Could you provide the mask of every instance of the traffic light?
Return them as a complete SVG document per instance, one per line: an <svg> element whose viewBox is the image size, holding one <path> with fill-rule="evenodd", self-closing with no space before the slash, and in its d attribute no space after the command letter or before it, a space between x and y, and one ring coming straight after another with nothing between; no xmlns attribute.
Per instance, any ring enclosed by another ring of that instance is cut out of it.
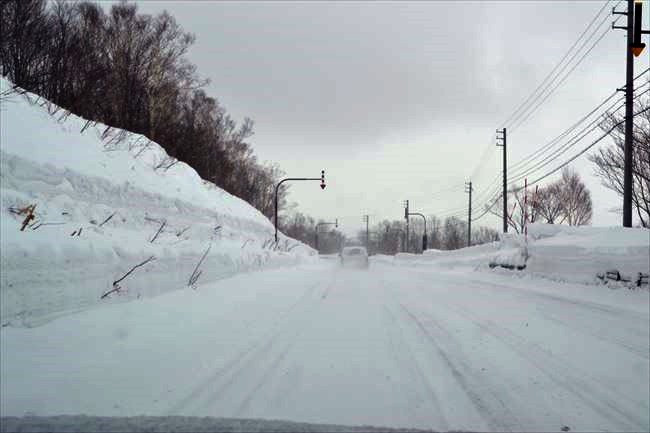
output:
<svg viewBox="0 0 650 433"><path fill-rule="evenodd" d="M404 217L407 221L408 220L409 206L409 202L410 201L406 200L405 209Z"/></svg>
<svg viewBox="0 0 650 433"><path fill-rule="evenodd" d="M632 43L630 47L634 56L639 57L645 48L646 44L641 42L642 28L642 15L643 5L642 1L636 0L634 6L634 22L633 39Z"/></svg>
<svg viewBox="0 0 650 433"><path fill-rule="evenodd" d="M321 172L321 181L320 188L324 190L326 186L325 181L325 172L323 169Z"/></svg>

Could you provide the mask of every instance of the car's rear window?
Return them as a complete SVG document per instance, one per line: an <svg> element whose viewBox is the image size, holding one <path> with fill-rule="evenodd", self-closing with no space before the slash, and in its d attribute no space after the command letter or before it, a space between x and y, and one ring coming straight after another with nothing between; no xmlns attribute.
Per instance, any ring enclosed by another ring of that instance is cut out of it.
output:
<svg viewBox="0 0 650 433"><path fill-rule="evenodd" d="M362 250L357 248L353 249L352 249L345 251L344 252L345 255L353 256L356 255L360 255L362 254Z"/></svg>

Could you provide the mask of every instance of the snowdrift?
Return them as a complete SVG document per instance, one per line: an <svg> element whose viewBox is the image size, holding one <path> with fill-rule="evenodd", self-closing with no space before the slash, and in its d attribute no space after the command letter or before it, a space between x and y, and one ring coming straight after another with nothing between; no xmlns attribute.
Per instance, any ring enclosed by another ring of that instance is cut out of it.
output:
<svg viewBox="0 0 650 433"><path fill-rule="evenodd" d="M266 217L246 202L205 181L188 165L178 162L165 169L173 161L159 145L140 135L88 122L30 93L19 95L10 91L12 84L3 77L0 82L1 102L0 177L0 266L0 322L4 325L33 326L66 312L87 308L92 305L157 295L172 290L193 287L243 271L315 260L315 250L282 234L278 245L273 244L273 225ZM135 266L148 260L121 281L114 284ZM32 219L28 219L28 206L35 206Z"/></svg>
<svg viewBox="0 0 650 433"><path fill-rule="evenodd" d="M401 253L393 257L387 256L374 256L374 261L386 263L425 266L435 265L451 268L464 266L482 270L505 267L513 269L520 269L520 274L561 281L588 284L599 283L598 275L610 270L617 270L622 277L633 282L640 273L648 274L650 270L650 230L642 228L571 226L540 224L531 224L528 230L528 240L523 235L513 234L503 235L500 241L451 251L429 250L420 255Z"/></svg>

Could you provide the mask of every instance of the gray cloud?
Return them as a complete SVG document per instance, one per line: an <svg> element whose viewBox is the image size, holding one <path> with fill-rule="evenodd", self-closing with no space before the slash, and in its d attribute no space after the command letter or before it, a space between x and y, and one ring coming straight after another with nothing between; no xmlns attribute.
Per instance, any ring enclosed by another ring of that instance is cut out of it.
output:
<svg viewBox="0 0 650 433"><path fill-rule="evenodd" d="M198 35L189 57L212 82L208 90L236 117L250 116L256 121L255 149L261 158L279 162L287 171L318 170L326 164L330 175L341 181L336 192L333 187L327 200L296 187L291 198L317 217L333 217L332 206L354 216L372 208L388 217L399 217L399 201L411 194L432 212L464 202L463 194L449 194L433 204L425 187L447 182L464 182L502 122L555 65L603 3L599 2L395 2L173 2L139 2L140 10L149 14L168 9L186 29ZM512 137L510 161L517 161L568 126L624 82L624 58L622 33L611 32L541 110ZM500 170L496 147L476 185L486 185ZM617 205L593 177L588 185L606 201L605 209ZM597 212L596 222L612 220L603 209ZM369 191L365 180L372 177L375 190ZM588 164L581 164L586 177L590 172Z"/></svg>

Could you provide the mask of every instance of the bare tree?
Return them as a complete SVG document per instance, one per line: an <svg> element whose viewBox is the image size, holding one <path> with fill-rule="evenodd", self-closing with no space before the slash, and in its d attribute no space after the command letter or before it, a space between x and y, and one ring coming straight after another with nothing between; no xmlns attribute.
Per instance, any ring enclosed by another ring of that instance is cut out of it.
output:
<svg viewBox="0 0 650 433"><path fill-rule="evenodd" d="M577 172L566 166L562 172L562 176L558 183L559 197L559 201L564 219L569 225L581 225L590 224L592 216L592 205L591 194Z"/></svg>
<svg viewBox="0 0 650 433"><path fill-rule="evenodd" d="M634 120L633 147L633 164L632 171L633 181L632 202L642 227L650 227L650 97L636 99L634 113L639 113ZM619 196L623 197L624 149L625 125L622 114L610 113L599 127L604 131L608 132L614 144L599 148L596 153L589 155L589 160L595 164L595 174L600 178L603 185L616 192Z"/></svg>
<svg viewBox="0 0 650 433"><path fill-rule="evenodd" d="M556 182L537 190L537 194L534 197L532 203L532 207L542 220L549 224L561 223L564 222L563 207L561 201L561 194L559 184Z"/></svg>
<svg viewBox="0 0 650 433"><path fill-rule="evenodd" d="M456 217L447 217L443 227L444 249L451 250L462 248L466 242L467 225L465 221L463 221Z"/></svg>
<svg viewBox="0 0 650 433"><path fill-rule="evenodd" d="M524 202L524 193L523 189L513 184L510 188L508 203L509 207L508 211L507 220L508 226L515 230L516 233L523 233L523 229L525 225ZM486 210L499 218L503 218L502 206L503 200L502 196L498 196L500 197L490 203L486 204Z"/></svg>

